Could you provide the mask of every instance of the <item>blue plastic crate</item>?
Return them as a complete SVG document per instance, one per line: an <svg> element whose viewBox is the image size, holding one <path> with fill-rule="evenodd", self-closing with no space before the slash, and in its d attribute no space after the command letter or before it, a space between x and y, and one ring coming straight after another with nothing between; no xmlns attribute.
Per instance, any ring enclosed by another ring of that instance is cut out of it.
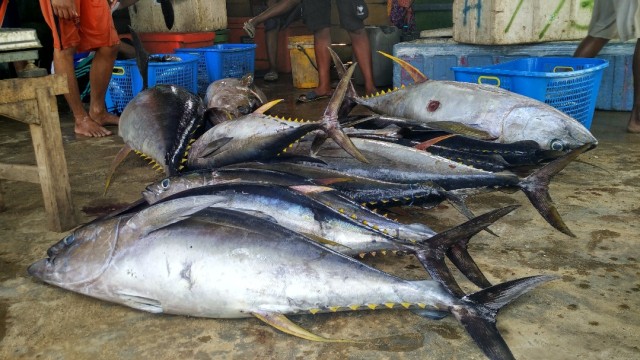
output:
<svg viewBox="0 0 640 360"><path fill-rule="evenodd" d="M458 43L450 39L431 38L399 43L394 45L392 54L413 65L431 79L438 80L455 80L454 72L450 67L480 67L492 65L523 58L538 57L571 57L579 45L579 41L567 41L512 45L482 45ZM636 41L622 42L610 41L600 52L597 58L607 60L610 65L604 69L596 103L596 109L620 111L631 111L633 103L633 87L632 64ZM393 85L397 87L413 83L411 76L394 63Z"/></svg>
<svg viewBox="0 0 640 360"><path fill-rule="evenodd" d="M590 128L604 68L608 67L608 61L600 59L570 58L561 57L535 57L519 59L489 66L472 68L468 67L452 67L457 81L495 85L507 90L536 99L556 108L571 116L583 124L586 128Z"/></svg>
<svg viewBox="0 0 640 360"><path fill-rule="evenodd" d="M219 44L201 48L183 48L175 49L177 54L189 54L198 55L200 59L198 65L198 92L202 97L206 93L206 89L211 82L224 78L240 78L249 73L254 74L254 69L256 44Z"/></svg>
<svg viewBox="0 0 640 360"><path fill-rule="evenodd" d="M160 84L167 84L180 86L185 88L194 93L198 91L198 56L187 54L166 54L168 56L178 57L181 61L173 62L169 61L165 62L156 62L150 61L148 71L148 87ZM106 95L106 105L109 112L120 114L132 98L142 91L143 84L142 77L138 68L135 60L116 60ZM164 56L164 54L155 54L151 56Z"/></svg>

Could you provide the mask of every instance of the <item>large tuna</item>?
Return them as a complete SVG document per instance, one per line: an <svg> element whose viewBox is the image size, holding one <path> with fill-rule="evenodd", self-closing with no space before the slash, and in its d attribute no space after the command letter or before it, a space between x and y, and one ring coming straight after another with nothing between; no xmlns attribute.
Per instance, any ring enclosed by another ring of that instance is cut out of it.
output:
<svg viewBox="0 0 640 360"><path fill-rule="evenodd" d="M430 126L456 133L477 135L502 143L510 143L529 140L536 141L542 150L567 151L589 144L594 148L597 144L596 138L578 121L547 104L494 86L450 81L441 81L429 80L413 66L397 58L383 54L399 62L404 69L412 75L415 84L367 97L352 96L352 101L378 113L421 121ZM339 72L343 72L338 64Z"/></svg>
<svg viewBox="0 0 640 360"><path fill-rule="evenodd" d="M300 235L267 220L225 210L208 210L191 215L205 204L180 203L183 199L157 205L132 216L113 218L79 229L48 250L48 257L30 266L28 270L31 275L51 284L93 297L150 312L214 318L236 318L255 317L289 334L315 341L336 341L316 335L296 325L285 317L289 314L297 314L395 308L407 308L422 316L438 319L452 313L485 354L492 359L514 359L513 355L498 331L495 318L499 309L536 286L553 278L546 276L538 276L511 281L459 298L448 293L435 281L408 281L377 270L316 243Z"/></svg>

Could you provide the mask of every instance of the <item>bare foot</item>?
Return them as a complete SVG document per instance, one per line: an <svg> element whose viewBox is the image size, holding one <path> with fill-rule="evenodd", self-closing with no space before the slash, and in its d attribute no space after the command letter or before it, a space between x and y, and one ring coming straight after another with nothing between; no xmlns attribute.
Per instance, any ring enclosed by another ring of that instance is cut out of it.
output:
<svg viewBox="0 0 640 360"><path fill-rule="evenodd" d="M77 118L75 121L75 126L74 130L76 134L91 137L102 137L112 135L112 132L108 130L99 124L92 120L88 115L79 120Z"/></svg>
<svg viewBox="0 0 640 360"><path fill-rule="evenodd" d="M640 111L635 111L635 109L634 109L631 116L627 127L627 131L630 133L640 133Z"/></svg>
<svg viewBox="0 0 640 360"><path fill-rule="evenodd" d="M103 126L108 125L118 125L119 123L119 117L110 113L106 112L99 113L95 114L91 112L89 114L92 120L98 124Z"/></svg>

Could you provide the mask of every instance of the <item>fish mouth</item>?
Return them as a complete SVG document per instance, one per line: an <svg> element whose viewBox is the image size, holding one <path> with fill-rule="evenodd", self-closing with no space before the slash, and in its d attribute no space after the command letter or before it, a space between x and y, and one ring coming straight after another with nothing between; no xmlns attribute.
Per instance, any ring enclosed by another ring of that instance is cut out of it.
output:
<svg viewBox="0 0 640 360"><path fill-rule="evenodd" d="M51 259L50 258L46 258L38 261L34 263L27 268L27 271L29 275L44 281L45 279L45 275L47 272L47 267L49 267L51 263Z"/></svg>

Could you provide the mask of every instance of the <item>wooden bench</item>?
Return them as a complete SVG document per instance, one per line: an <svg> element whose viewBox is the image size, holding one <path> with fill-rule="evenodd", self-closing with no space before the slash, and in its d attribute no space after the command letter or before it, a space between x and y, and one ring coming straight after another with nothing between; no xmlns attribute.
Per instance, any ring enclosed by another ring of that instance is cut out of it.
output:
<svg viewBox="0 0 640 360"><path fill-rule="evenodd" d="M69 229L77 225L71 195L69 179L63 145L56 96L68 92L66 77L61 75L50 75L41 77L0 80L0 114L12 119L28 124L30 129L37 165L28 165L0 163L0 179L37 183L41 184L47 221L47 228L52 231L61 232ZM0 192L0 209L4 209L4 200Z"/></svg>

